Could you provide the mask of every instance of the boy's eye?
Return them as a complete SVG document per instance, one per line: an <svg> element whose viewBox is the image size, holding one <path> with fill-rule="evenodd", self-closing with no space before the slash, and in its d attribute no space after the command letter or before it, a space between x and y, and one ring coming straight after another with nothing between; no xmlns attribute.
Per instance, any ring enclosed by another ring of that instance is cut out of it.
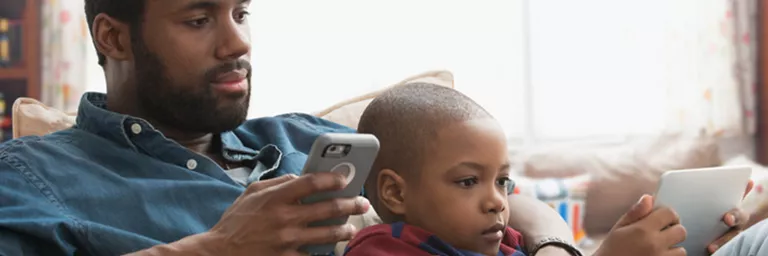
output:
<svg viewBox="0 0 768 256"><path fill-rule="evenodd" d="M507 194L511 194L514 192L515 184L509 177L505 177L497 179L496 184L499 186L504 188L507 193Z"/></svg>
<svg viewBox="0 0 768 256"><path fill-rule="evenodd" d="M468 178L460 180L456 182L459 186L461 186L465 188L468 188L478 183L478 179L475 177L471 177L473 178Z"/></svg>

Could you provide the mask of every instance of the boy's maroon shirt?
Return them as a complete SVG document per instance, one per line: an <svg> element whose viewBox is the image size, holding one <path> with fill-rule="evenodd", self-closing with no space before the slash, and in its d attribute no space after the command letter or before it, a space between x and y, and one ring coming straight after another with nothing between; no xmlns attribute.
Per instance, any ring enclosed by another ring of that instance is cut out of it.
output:
<svg viewBox="0 0 768 256"><path fill-rule="evenodd" d="M366 228L360 231L352 241L348 244L344 254L346 256L387 256L391 255L400 256L438 255L443 256L484 256L480 253L461 250L457 249L441 240L434 235L424 230L417 227L398 222L399 223L377 225ZM497 256L525 256L521 246L523 243L522 236L519 232L507 227Z"/></svg>

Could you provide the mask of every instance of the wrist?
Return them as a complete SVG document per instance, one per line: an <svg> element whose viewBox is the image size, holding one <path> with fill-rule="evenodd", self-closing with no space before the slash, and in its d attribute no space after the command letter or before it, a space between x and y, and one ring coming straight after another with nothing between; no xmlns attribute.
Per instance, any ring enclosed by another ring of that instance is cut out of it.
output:
<svg viewBox="0 0 768 256"><path fill-rule="evenodd" d="M554 246L545 246L541 248L532 256L573 256L571 253L564 249L560 247Z"/></svg>
<svg viewBox="0 0 768 256"><path fill-rule="evenodd" d="M172 243L154 246L148 249L125 255L128 256L150 256L161 255L166 256L185 255L208 256L220 255L227 248L224 244L224 239L210 232L206 232L204 233L198 234L186 237L178 241Z"/></svg>
<svg viewBox="0 0 768 256"><path fill-rule="evenodd" d="M529 246L531 255L558 256L582 256L583 254L573 245L572 240L568 240L562 239L558 237L547 237L540 239L536 240L534 245L530 247Z"/></svg>

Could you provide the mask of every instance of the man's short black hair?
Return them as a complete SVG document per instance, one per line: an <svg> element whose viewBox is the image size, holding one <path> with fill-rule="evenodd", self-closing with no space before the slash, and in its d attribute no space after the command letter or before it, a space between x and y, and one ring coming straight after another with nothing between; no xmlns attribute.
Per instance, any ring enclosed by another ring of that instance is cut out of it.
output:
<svg viewBox="0 0 768 256"><path fill-rule="evenodd" d="M366 192L372 200L377 200L376 181L379 172L384 169L391 169L402 176L417 178L419 171L422 167L425 154L430 148L439 128L448 125L481 118L490 118L491 116L487 111L469 97L454 89L438 85L425 83L415 83L391 88L385 91L374 99L363 112L358 127L358 132L372 134L378 138L380 143L380 151L366 183Z"/></svg>
<svg viewBox="0 0 768 256"><path fill-rule="evenodd" d="M100 13L104 13L120 21L130 24L132 37L139 34L140 28L142 23L146 0L85 0L85 11L87 20L92 37L93 36L92 32L94 19ZM101 66L105 64L106 60L105 56L97 51L98 59Z"/></svg>

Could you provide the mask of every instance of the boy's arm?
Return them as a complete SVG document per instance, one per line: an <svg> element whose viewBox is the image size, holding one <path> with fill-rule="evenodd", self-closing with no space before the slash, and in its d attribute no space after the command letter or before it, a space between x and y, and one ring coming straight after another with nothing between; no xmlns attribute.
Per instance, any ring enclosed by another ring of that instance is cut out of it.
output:
<svg viewBox="0 0 768 256"><path fill-rule="evenodd" d="M542 242L550 238L556 238L572 245L574 242L572 232L561 216L550 207L544 203L536 199L520 195L509 195L508 199L510 207L510 211L509 226L523 234L526 251L536 248ZM563 248L555 244L540 248L534 256L572 256L576 255Z"/></svg>

